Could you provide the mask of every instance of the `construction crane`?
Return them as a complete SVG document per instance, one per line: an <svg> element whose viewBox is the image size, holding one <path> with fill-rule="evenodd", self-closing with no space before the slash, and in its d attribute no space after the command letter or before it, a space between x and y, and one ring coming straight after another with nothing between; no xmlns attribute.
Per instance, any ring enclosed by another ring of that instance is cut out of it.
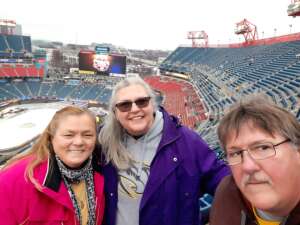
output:
<svg viewBox="0 0 300 225"><path fill-rule="evenodd" d="M294 16L292 17L300 16L300 0L292 0L291 3L292 4L289 4L287 11L288 16Z"/></svg>
<svg viewBox="0 0 300 225"><path fill-rule="evenodd" d="M187 38L192 40L192 47L202 47L200 46L208 47L208 36L206 32L202 30L203 31L189 31L187 35ZM196 40L203 40L202 43L197 43L200 42Z"/></svg>
<svg viewBox="0 0 300 225"><path fill-rule="evenodd" d="M249 43L250 42L258 39L258 34L257 30L256 25L253 24L246 19L245 19L241 21L237 23L236 22L235 34L239 35L243 35L245 40L245 43Z"/></svg>

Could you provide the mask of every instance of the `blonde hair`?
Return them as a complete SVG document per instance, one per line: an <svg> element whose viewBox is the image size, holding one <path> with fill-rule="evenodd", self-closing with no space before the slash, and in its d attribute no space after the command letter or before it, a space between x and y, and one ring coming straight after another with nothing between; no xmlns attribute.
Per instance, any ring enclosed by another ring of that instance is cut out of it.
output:
<svg viewBox="0 0 300 225"><path fill-rule="evenodd" d="M52 139L56 131L60 121L64 118L68 116L75 115L77 116L85 114L89 116L95 123L95 130L96 128L96 120L94 115L88 109L84 109L73 106L67 106L57 111L46 128L40 136L37 141L32 147L29 151L19 154L7 161L7 162L2 169L8 168L12 165L21 160L27 158L32 158L26 168L25 174L25 178L28 178L36 187L40 189L41 187L33 176L33 172L35 168L49 157L49 155L54 154L52 146ZM49 167L50 173L54 169Z"/></svg>
<svg viewBox="0 0 300 225"><path fill-rule="evenodd" d="M125 79L121 81L115 86L110 100L109 107L109 112L105 119L104 124L99 134L99 141L101 145L104 154L106 158L106 163L111 162L119 169L126 169L133 161L133 159L129 152L126 149L122 142L125 132L125 131L117 119L115 115L115 105L118 100L116 94L122 89L134 85L139 85L143 87L148 95L151 97L151 103L155 111L157 110L157 106L155 98L155 93L151 88L144 80L139 77L131 77Z"/></svg>

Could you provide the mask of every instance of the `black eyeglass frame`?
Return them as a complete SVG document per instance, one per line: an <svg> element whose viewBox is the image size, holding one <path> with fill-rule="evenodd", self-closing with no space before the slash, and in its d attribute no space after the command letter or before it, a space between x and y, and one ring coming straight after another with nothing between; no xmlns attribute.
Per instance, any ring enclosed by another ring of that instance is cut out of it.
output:
<svg viewBox="0 0 300 225"><path fill-rule="evenodd" d="M118 103L115 104L115 108L116 108L121 112L127 112L131 111L133 103L139 108L144 108L148 106L151 99L150 95L145 97L140 97L134 100L135 101L128 100L122 101Z"/></svg>
<svg viewBox="0 0 300 225"><path fill-rule="evenodd" d="M280 145L291 141L290 139L286 139L276 144L270 143L272 142L266 142L261 144L271 144L273 149L273 154L263 158L256 158L252 156L251 151L249 151L249 147L246 149L242 149L238 151L234 152L235 153L241 153L245 151L247 151L250 156L255 160L262 160L272 157L276 155L276 148L274 148ZM240 161L239 162L231 163L229 162L227 157L228 153L225 153L225 162L229 165L231 166L241 164L243 161L243 154L241 154L240 159Z"/></svg>

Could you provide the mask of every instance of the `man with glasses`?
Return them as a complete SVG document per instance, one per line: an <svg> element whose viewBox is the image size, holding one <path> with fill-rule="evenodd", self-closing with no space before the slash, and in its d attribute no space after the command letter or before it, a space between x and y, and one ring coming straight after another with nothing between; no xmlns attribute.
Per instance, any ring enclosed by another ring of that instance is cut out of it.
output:
<svg viewBox="0 0 300 225"><path fill-rule="evenodd" d="M202 224L199 220L199 197L205 193L213 194L217 186L223 177L229 173L228 167L222 162L217 160L215 154L200 137L197 133L180 124L177 118L168 114L163 108L156 105L154 92L145 81L138 77L131 77L123 80L114 87L110 103L109 113L99 134L99 141L106 159L106 163L102 170L105 180L106 205L105 212L105 225L195 225Z"/></svg>
<svg viewBox="0 0 300 225"><path fill-rule="evenodd" d="M222 148L225 150L226 160L232 171L232 175L225 178L218 187L214 201L210 219L210 225L296 225L300 225L300 126L295 116L283 109L259 97L255 97L252 99L235 105L224 117L221 121L218 128L218 134Z"/></svg>

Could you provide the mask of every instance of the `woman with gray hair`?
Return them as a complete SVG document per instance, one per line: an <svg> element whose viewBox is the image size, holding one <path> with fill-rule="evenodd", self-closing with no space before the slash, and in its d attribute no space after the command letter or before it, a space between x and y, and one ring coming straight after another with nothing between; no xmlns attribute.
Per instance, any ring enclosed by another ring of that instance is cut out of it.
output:
<svg viewBox="0 0 300 225"><path fill-rule="evenodd" d="M138 77L131 77L123 80L116 85L113 91L109 108L109 113L99 134L99 139L106 161L102 169L105 180L106 206L104 224L109 225L146 225L153 224L162 225L199 224L199 197L204 193L213 194L218 184L223 177L228 174L228 169L225 164L217 160L215 154L200 137L197 133L180 124L177 118L168 114L163 108L157 106L154 92L145 81Z"/></svg>

